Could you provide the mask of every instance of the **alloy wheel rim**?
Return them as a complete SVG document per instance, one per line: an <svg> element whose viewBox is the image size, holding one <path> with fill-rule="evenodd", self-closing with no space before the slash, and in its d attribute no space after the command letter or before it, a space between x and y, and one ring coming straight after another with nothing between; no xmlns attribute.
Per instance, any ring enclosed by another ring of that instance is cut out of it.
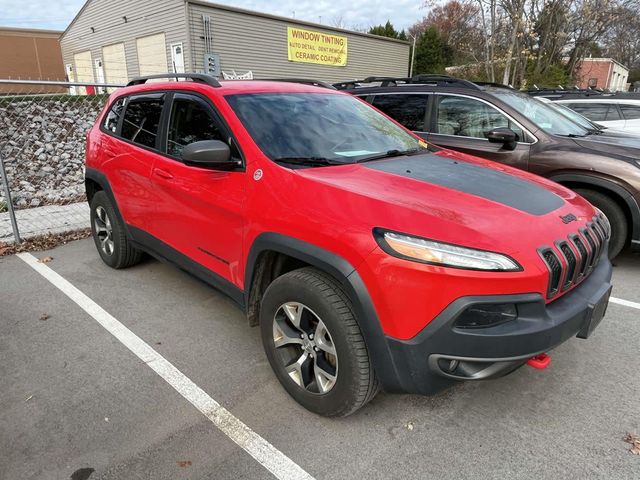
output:
<svg viewBox="0 0 640 480"><path fill-rule="evenodd" d="M309 307L297 302L289 302L282 305L277 309L273 322L273 338L276 354L290 379L299 387L310 393L320 395L326 394L332 390L337 380L338 372L338 359L334 342L324 322Z"/></svg>
<svg viewBox="0 0 640 480"><path fill-rule="evenodd" d="M106 255L110 256L113 254L114 250L113 231L111 221L106 211L102 206L97 206L95 213L96 213L94 221L94 229L100 244L100 248Z"/></svg>

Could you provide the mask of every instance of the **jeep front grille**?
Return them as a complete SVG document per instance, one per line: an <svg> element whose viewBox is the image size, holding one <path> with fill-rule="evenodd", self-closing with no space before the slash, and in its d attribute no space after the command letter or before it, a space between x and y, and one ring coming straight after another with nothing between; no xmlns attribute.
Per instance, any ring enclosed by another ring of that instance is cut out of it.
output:
<svg viewBox="0 0 640 480"><path fill-rule="evenodd" d="M588 251L584 243L580 237L576 234L569 237L576 248L578 252L578 257L580 260L578 272L580 279L586 274L589 257Z"/></svg>
<svg viewBox="0 0 640 480"><path fill-rule="evenodd" d="M573 284L575 280L576 269L577 263L577 259L576 255L566 242L558 242L558 247L563 255L567 265L565 279L562 286L563 291L567 290Z"/></svg>
<svg viewBox="0 0 640 480"><path fill-rule="evenodd" d="M584 280L596 266L606 246L610 233L608 222L603 216L598 215L583 228L564 239L556 241L553 247L543 247L538 251L549 272L549 280L547 292L547 299L552 298Z"/></svg>
<svg viewBox="0 0 640 480"><path fill-rule="evenodd" d="M550 248L541 252L550 274L547 296L549 299L558 293L561 280L562 280L563 268L562 264L555 253Z"/></svg>

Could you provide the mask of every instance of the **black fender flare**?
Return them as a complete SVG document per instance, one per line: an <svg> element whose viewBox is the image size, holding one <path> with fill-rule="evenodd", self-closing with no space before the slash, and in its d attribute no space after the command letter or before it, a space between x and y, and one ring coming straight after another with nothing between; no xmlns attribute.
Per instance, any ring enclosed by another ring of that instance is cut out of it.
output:
<svg viewBox="0 0 640 480"><path fill-rule="evenodd" d="M121 214L111 186L105 174L95 169L86 167L85 172L85 189L86 187L86 181L90 180L98 184L101 188L107 195L111 201L115 211L118 216L121 222L125 227L125 231L130 238L130 233L128 227ZM88 200L88 194L87 197Z"/></svg>
<svg viewBox="0 0 640 480"><path fill-rule="evenodd" d="M320 247L298 239L273 232L265 232L256 237L251 247L247 260L247 266L245 274L245 302L250 298L250 290L257 261L261 253L267 251L272 251L284 254L297 259L315 267L331 276L341 285L351 301L375 370L382 387L387 391L404 391L399 382L395 363L386 337L383 331L374 306L368 291L362 279L356 270L348 261L336 254Z"/></svg>
<svg viewBox="0 0 640 480"><path fill-rule="evenodd" d="M625 203L631 213L632 223L632 243L635 248L640 248L640 207L631 193L620 185L605 179L588 175L572 174L561 174L549 177L549 179L558 183L569 182L578 182L587 185L591 185L599 189L608 190L618 195Z"/></svg>

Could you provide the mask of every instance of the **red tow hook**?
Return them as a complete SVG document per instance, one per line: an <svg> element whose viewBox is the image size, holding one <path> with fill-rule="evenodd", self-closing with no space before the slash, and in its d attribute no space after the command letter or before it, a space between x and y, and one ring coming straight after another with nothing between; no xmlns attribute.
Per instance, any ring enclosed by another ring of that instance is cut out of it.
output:
<svg viewBox="0 0 640 480"><path fill-rule="evenodd" d="M539 370L546 369L550 365L551 361L551 357L545 353L541 353L543 354L538 355L527 360L527 364L532 367L536 369L541 369Z"/></svg>

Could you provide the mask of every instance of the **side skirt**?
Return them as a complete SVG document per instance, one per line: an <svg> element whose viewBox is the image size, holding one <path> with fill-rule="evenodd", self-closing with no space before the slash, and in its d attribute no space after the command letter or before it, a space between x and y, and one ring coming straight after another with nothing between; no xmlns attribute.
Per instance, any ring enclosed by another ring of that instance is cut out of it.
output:
<svg viewBox="0 0 640 480"><path fill-rule="evenodd" d="M168 245L157 238L138 228L131 225L126 225L135 247L146 252L161 261L175 266L227 295L245 311L245 297L244 292L230 282L214 272L206 268Z"/></svg>

